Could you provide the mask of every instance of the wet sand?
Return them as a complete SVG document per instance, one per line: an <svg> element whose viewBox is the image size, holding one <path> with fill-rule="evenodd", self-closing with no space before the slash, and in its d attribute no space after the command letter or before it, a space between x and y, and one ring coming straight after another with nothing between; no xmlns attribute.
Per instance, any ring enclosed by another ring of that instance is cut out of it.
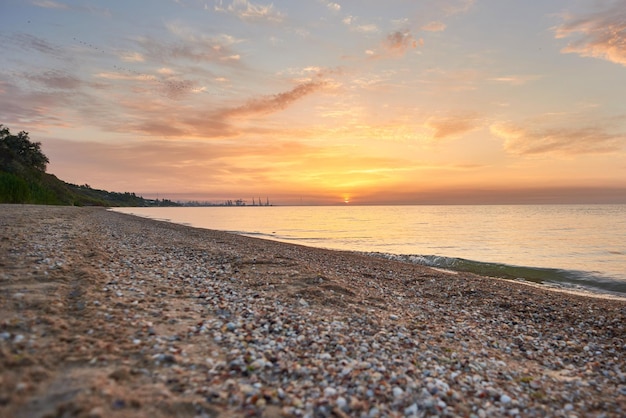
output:
<svg viewBox="0 0 626 418"><path fill-rule="evenodd" d="M0 205L0 416L32 417L277 416L504 416L620 417L626 415L626 301L562 293L514 282L457 274L351 253L309 248L155 221L94 208Z"/></svg>

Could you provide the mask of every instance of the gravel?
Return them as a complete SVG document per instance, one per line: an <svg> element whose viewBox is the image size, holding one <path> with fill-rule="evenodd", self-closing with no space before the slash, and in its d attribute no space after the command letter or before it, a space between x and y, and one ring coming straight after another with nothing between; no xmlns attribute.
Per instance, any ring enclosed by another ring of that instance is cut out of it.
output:
<svg viewBox="0 0 626 418"><path fill-rule="evenodd" d="M463 274L451 274L415 265L352 253L314 249L137 218L101 209L0 205L1 240L0 289L0 416L213 416L378 417L425 416L626 417L626 299L568 294L512 282Z"/></svg>

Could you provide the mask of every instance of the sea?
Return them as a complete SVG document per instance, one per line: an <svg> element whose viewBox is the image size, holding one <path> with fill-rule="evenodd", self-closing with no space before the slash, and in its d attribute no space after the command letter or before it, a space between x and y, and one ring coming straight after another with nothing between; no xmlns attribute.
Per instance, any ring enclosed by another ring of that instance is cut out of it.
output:
<svg viewBox="0 0 626 418"><path fill-rule="evenodd" d="M485 276L532 282L547 286L626 297L626 205L529 205L359 206L346 204L342 206L272 206L116 208L115 211L202 228L225 231L236 234L321 248L353 251L455 271L477 273Z"/></svg>

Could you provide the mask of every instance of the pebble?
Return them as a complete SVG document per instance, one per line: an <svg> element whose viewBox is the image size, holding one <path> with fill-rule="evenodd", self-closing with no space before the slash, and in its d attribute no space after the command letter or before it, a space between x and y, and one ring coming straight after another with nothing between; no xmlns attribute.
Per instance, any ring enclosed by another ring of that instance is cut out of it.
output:
<svg viewBox="0 0 626 418"><path fill-rule="evenodd" d="M335 388L331 387L326 387L324 390L324 395L327 397L332 397L336 396L337 392L337 391Z"/></svg>
<svg viewBox="0 0 626 418"><path fill-rule="evenodd" d="M590 416L621 416L620 396L626 396L622 337L626 332L619 308L583 310L594 301L542 293L534 289L458 274L458 280L397 262L392 270L379 260L338 254L336 260L328 254L277 244L266 244L220 233L157 225L151 221L139 221L103 211L87 215L89 228L101 231L96 250L111 255L99 270L104 279L89 291L101 302L85 301L96 321L88 326L94 330L88 339L99 342L106 327L114 327L125 349L124 362L147 358L146 364L128 365L133 381L136 375L152 379L165 386L163 397L182 399L199 393L224 408L226 416L262 416L266 409L287 416L469 416L480 417L515 416L567 416L575 406ZM25 324L11 323L1 318L0 349L8 353L38 341ZM25 242L32 250L46 252L37 259L50 258L41 268L53 267L66 249L61 238ZM99 366L120 359L108 352L84 355ZM132 410L129 402L111 395L107 400L111 408ZM23 303L8 295L0 302ZM86 409L95 418L103 409ZM26 355L11 358L28 361ZM190 238L190 231L202 238Z"/></svg>

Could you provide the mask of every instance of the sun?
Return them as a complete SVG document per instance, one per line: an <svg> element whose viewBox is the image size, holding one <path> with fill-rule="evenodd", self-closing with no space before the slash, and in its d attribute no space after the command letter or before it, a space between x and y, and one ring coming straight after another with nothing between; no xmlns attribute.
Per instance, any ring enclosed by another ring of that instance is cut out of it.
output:
<svg viewBox="0 0 626 418"><path fill-rule="evenodd" d="M349 195L345 195L344 194L343 199L344 204L349 204L350 202L350 197Z"/></svg>

